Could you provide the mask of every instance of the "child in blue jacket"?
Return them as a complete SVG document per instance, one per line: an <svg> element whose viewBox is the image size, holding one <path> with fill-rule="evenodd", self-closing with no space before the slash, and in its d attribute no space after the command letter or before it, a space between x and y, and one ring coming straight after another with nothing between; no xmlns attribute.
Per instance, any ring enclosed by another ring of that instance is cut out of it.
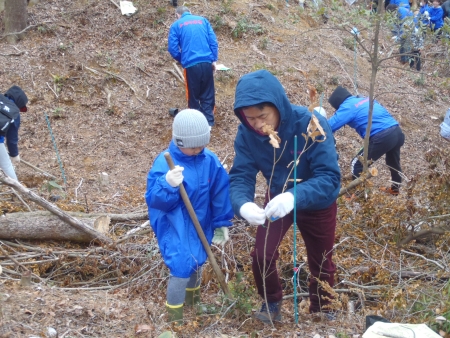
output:
<svg viewBox="0 0 450 338"><path fill-rule="evenodd" d="M441 6L442 1L440 0L432 0L432 5L428 10L430 18L430 26L433 31L438 33L439 35L440 30L444 24L444 12Z"/></svg>
<svg viewBox="0 0 450 338"><path fill-rule="evenodd" d="M201 112L191 109L187 109L178 113L174 118L172 132L172 139L168 149L162 152L155 160L147 178L147 189L145 197L148 208L151 227L153 228L164 261L170 271L170 276L167 289L167 299L166 306L169 322L174 321L180 323L183 318L183 305L193 305L199 302L200 296L201 268L207 258L207 254L202 244L186 207L180 195L179 186L182 182L207 240L216 244L223 244L229 239L228 232L228 227L232 225L231 220L234 216L229 195L229 179L227 174L216 155L204 147L210 142L210 130L207 119ZM174 169L170 170L163 155L168 151L176 165Z"/></svg>
<svg viewBox="0 0 450 338"><path fill-rule="evenodd" d="M381 104L375 101L373 106L372 123L370 134L368 152L368 160L376 161L384 155L386 155L386 163L391 173L392 184L390 188L382 188L382 190L392 195L398 195L402 179L401 174L402 172L400 164L400 149L404 143L405 137L398 123ZM352 96L348 90L339 85L330 96L329 101L332 107L336 109L335 113L328 121L333 133L345 125L349 125L352 128L364 139L366 134L366 129L368 124L369 98ZM363 164L359 161L359 157L363 155L364 149L361 149L352 161L352 174L354 178L359 177L363 169Z"/></svg>

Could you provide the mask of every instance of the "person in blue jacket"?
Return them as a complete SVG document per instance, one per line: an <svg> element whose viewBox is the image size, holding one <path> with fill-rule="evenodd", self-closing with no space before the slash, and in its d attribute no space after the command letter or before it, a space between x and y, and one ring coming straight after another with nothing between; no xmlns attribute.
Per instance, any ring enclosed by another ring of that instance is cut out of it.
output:
<svg viewBox="0 0 450 338"><path fill-rule="evenodd" d="M20 126L20 113L18 116L10 126L6 134L6 143L11 161L14 165L20 163L20 158L18 146L18 142L19 138L18 133ZM7 91L4 95L10 100L19 108L20 112L27 112L27 108L28 98L24 91L18 86L15 85L10 88Z"/></svg>
<svg viewBox="0 0 450 338"><path fill-rule="evenodd" d="M400 150L404 143L405 137L398 123L381 104L375 101L373 106L372 123L370 134L368 152L368 160L376 161L384 155L386 155L386 164L391 172L392 184L390 188L380 189L392 195L398 195L402 179L402 170L400 164ZM356 131L360 137L364 139L368 123L369 103L369 97L362 97L352 96L350 92L343 87L339 86L333 91L328 101L336 111L334 115L328 119L332 132L335 132L345 125L348 125ZM363 169L363 164L359 161L359 157L363 155L364 149L361 149L352 161L351 165L353 178L359 177Z"/></svg>
<svg viewBox="0 0 450 338"><path fill-rule="evenodd" d="M425 26L429 26L430 23L429 10L431 8L428 2L428 0L421 0L420 5L420 7L417 13L416 12L417 19L421 21Z"/></svg>
<svg viewBox="0 0 450 338"><path fill-rule="evenodd" d="M389 3L389 4L393 4L398 6L399 7L403 7L409 10L410 10L410 5L409 0L390 0Z"/></svg>
<svg viewBox="0 0 450 338"><path fill-rule="evenodd" d="M408 63L412 55L412 40L411 38L414 33L415 29L414 17L413 12L411 12L409 8L395 4L391 2L386 8L386 12L396 12L396 20L393 24L391 31L395 39L395 41L399 42L400 47L399 48L400 62L404 64Z"/></svg>
<svg viewBox="0 0 450 338"><path fill-rule="evenodd" d="M431 29L439 35L441 33L440 29L443 27L444 23L444 11L441 6L442 0L432 0L431 4L432 6L428 9L430 20L430 25Z"/></svg>
<svg viewBox="0 0 450 338"><path fill-rule="evenodd" d="M277 270L278 248L283 238L293 223L293 209L296 202L297 225L305 242L308 266L311 273L309 284L310 308L311 313L324 311L331 320L332 313L327 306L333 297L319 285L318 280L326 282L332 287L334 283L335 266L332 260L332 255L335 236L337 206L336 201L340 188L340 172L333 136L325 118L318 113L314 113L327 136L318 142L313 142L309 139L306 152L302 153L306 141L302 134L306 132L313 115L304 107L291 104L279 80L266 70L259 70L245 75L238 81L235 94L234 112L240 121L234 145L235 153L234 163L230 171L230 194L234 212L252 225L257 225L256 241L252 253L252 269L258 293L264 300L260 311L256 313L256 318L266 323L281 320L282 288ZM256 178L260 171L267 182L266 196L263 209L254 202ZM301 154L297 167L297 179L302 181L296 185L296 200L294 199L293 170L295 136L297 136L297 154ZM281 139L280 148L273 148L264 126L271 126Z"/></svg>
<svg viewBox="0 0 450 338"><path fill-rule="evenodd" d="M168 38L168 50L172 57L181 64L184 69L184 74L186 85L186 93L189 108L201 111L207 119L210 126L214 125L215 98L214 75L218 58L218 44L216 36L209 22L206 18L193 15L187 7L183 6L176 9L177 20L171 25Z"/></svg>
<svg viewBox="0 0 450 338"><path fill-rule="evenodd" d="M197 110L187 109L178 113L174 118L172 133L173 137L168 149L162 152L155 160L147 178L147 190L145 194L145 198L148 208L151 227L154 231L164 261L170 271L170 276L167 289L167 299L166 306L169 321L181 322L183 315L183 304L186 300L186 305L195 305L200 299L201 268L207 258L207 254L202 244L186 207L180 195L179 185L183 182L186 191L208 243L223 244L229 239L228 228L234 215L232 209L229 194L229 179L227 174L216 155L205 147L210 142L210 131L208 123L203 114ZM164 156L165 152L169 152L176 166L170 171Z"/></svg>

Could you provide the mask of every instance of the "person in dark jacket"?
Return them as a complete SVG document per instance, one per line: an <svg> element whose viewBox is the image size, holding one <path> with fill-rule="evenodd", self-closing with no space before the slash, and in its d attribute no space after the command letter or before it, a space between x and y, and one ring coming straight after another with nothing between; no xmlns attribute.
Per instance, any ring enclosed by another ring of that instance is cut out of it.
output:
<svg viewBox="0 0 450 338"><path fill-rule="evenodd" d="M444 13L443 18L445 21L445 18L450 18L450 0L448 0L444 2L441 7L442 7Z"/></svg>
<svg viewBox="0 0 450 338"><path fill-rule="evenodd" d="M401 174L402 172L400 164L400 150L404 143L405 137L398 123L381 104L375 100L373 110L368 152L368 160L376 161L384 155L386 155L386 164L391 172L392 184L390 188L382 188L382 190L393 195L398 195L402 179ZM336 111L334 115L328 120L333 133L345 125L348 125L356 131L360 137L364 139L368 123L369 103L369 97L362 97L352 96L348 90L338 85L329 98L329 102ZM352 161L352 174L354 178L359 177L363 169L363 165L358 158L363 155L364 149L361 149Z"/></svg>
<svg viewBox="0 0 450 338"><path fill-rule="evenodd" d="M200 301L200 291L201 269L207 258L207 254L197 233L188 211L180 195L179 185L183 182L186 191L208 243L223 244L229 239L228 232L228 227L232 225L231 220L234 216L229 198L229 179L227 174L216 155L204 147L210 142L210 132L208 122L201 112L189 108L178 113L174 118L172 131L173 137L168 149L162 152L155 160L147 178L147 190L145 194L145 199L148 206L151 227L154 231L164 261L170 271L170 278L168 283L166 307L169 321L181 322L183 315L183 302L190 306ZM167 151L177 166L170 171L164 156Z"/></svg>
<svg viewBox="0 0 450 338"><path fill-rule="evenodd" d="M20 158L18 146L18 142L19 138L18 133L20 126L20 113L19 115L10 126L6 134L6 144L10 158L12 163L17 165L20 161ZM7 91L4 95L13 102L19 108L20 112L27 112L27 108L28 98L24 91L18 86L15 85L10 88Z"/></svg>
<svg viewBox="0 0 450 338"><path fill-rule="evenodd" d="M214 125L215 98L214 75L218 58L218 44L216 36L209 22L205 17L192 15L187 7L182 6L176 9L176 15L178 19L171 25L168 40L168 50L172 57L181 64L184 69L184 75L186 83L186 93L189 108L199 110L204 114L208 121L209 127Z"/></svg>
<svg viewBox="0 0 450 338"><path fill-rule="evenodd" d="M276 265L279 255L278 248L284 236L293 223L294 202L296 207L297 225L305 242L308 264L311 274L309 287L310 301L310 312L331 312L327 307L332 297L319 285L318 280L326 282L332 287L334 283L335 266L332 260L332 253L335 235L336 219L336 199L340 189L340 174L333 136L325 118L319 114L314 113L327 136L320 142L312 142L309 138L308 149L302 154L306 140L301 134L305 132L313 116L306 107L293 105L289 101L283 87L276 77L266 70L261 70L244 75L238 82L235 94L234 112L241 122L234 142L235 156L233 165L230 171L230 193L233 209L236 215L245 219L252 225L258 225L255 245L251 254L253 274L259 295L265 300L256 318L264 322L281 321L282 290ZM260 171L268 183L264 208L259 207L254 201L256 177ZM297 178L302 181L297 184L294 193L292 164L294 160L294 137L297 136L297 152L301 155L297 167ZM280 148L274 148L267 133L263 130L269 126L274 129L281 139Z"/></svg>

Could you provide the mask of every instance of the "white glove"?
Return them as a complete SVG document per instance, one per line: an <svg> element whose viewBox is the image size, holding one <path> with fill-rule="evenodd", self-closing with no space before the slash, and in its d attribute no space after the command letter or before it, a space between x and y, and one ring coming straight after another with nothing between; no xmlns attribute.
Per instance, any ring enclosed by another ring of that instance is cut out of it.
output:
<svg viewBox="0 0 450 338"><path fill-rule="evenodd" d="M182 172L184 169L184 167L178 166L178 165L173 168L175 169L170 170L166 173L166 177L165 177L167 182L170 186L175 187L179 186L182 182L184 178L183 174L182 176Z"/></svg>
<svg viewBox="0 0 450 338"><path fill-rule="evenodd" d="M20 163L20 155L18 155L14 157L10 157L10 159L13 165L16 165Z"/></svg>
<svg viewBox="0 0 450 338"><path fill-rule="evenodd" d="M425 11L424 14L426 17L429 17L429 12L427 11Z"/></svg>
<svg viewBox="0 0 450 338"><path fill-rule="evenodd" d="M245 219L252 225L260 225L264 224L265 220L265 214L264 210L256 205L255 203L251 202L247 202L242 205L239 211L240 215Z"/></svg>
<svg viewBox="0 0 450 338"><path fill-rule="evenodd" d="M321 107L315 107L314 110L316 112L326 118L327 118L327 113L325 109Z"/></svg>
<svg viewBox="0 0 450 338"><path fill-rule="evenodd" d="M267 205L265 209L265 214L267 218L271 219L275 219L283 217L292 211L294 207L294 196L291 192L287 192L278 195L271 200Z"/></svg>
<svg viewBox="0 0 450 338"><path fill-rule="evenodd" d="M224 245L229 239L229 231L227 227L223 227L215 229L213 239L212 237L212 242L217 245Z"/></svg>

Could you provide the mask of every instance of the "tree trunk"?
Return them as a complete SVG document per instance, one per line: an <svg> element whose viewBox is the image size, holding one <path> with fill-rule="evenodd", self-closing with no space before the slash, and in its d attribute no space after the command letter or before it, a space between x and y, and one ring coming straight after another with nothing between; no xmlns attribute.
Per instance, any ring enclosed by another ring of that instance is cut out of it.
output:
<svg viewBox="0 0 450 338"><path fill-rule="evenodd" d="M5 26L5 34L19 32L25 29L27 25L27 0L4 0L5 2L4 18ZM22 38L23 34L12 34L7 36L7 41L12 44L16 43L18 39Z"/></svg>
<svg viewBox="0 0 450 338"><path fill-rule="evenodd" d="M11 239L42 240L71 241L78 242L89 242L94 239L91 235L72 226L64 222L58 217L51 214L44 215L37 213L15 213L7 214L3 217L0 217L0 239ZM108 216L102 216L98 217L86 217L82 219L83 223L91 227L100 234L107 235L109 227L110 220Z"/></svg>
<svg viewBox="0 0 450 338"><path fill-rule="evenodd" d="M39 205L45 208L58 217L63 221L67 223L71 226L82 232L85 232L90 238L95 239L105 244L112 244L113 242L110 238L99 232L75 218L69 214L61 210L56 206L47 201L30 190L22 185L17 181L5 175L0 168L0 182L9 186L13 188L17 191L22 195L33 201Z"/></svg>

